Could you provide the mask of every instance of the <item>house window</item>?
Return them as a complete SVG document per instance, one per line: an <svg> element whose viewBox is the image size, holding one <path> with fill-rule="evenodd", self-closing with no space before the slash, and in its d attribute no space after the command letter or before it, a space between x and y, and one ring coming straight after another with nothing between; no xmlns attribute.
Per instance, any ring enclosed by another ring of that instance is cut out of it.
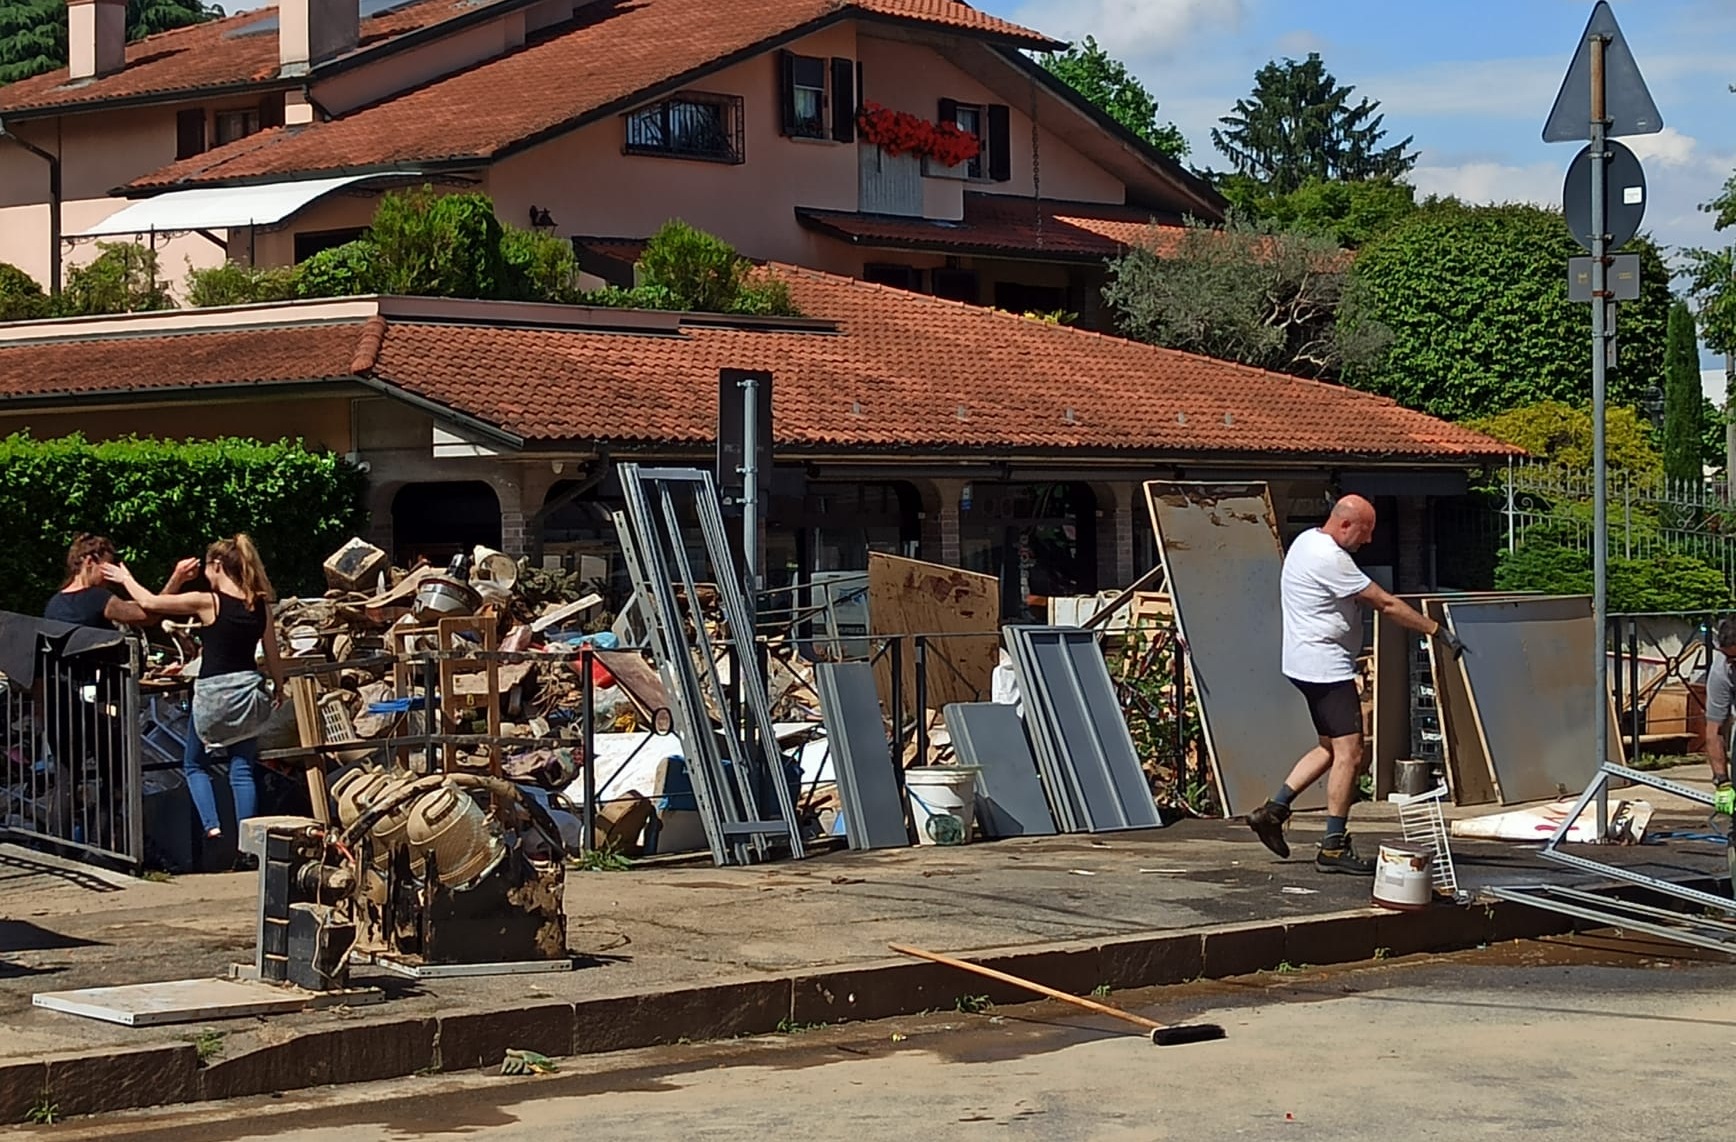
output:
<svg viewBox="0 0 1736 1142"><path fill-rule="evenodd" d="M178 112L176 119L176 134L177 138L176 153L177 159L184 159L200 154L205 150L206 114L203 109L190 109Z"/></svg>
<svg viewBox="0 0 1736 1142"><path fill-rule="evenodd" d="M945 299L975 304L980 303L980 290L977 274L973 270L949 268L937 268L931 271L932 295Z"/></svg>
<svg viewBox="0 0 1736 1142"><path fill-rule="evenodd" d="M914 292L923 292L923 271L918 268L906 265L883 263L867 263L863 270L863 280L870 283L894 287Z"/></svg>
<svg viewBox="0 0 1736 1142"><path fill-rule="evenodd" d="M785 133L793 138L826 138L826 61L820 58L786 54L784 58L785 78Z"/></svg>
<svg viewBox="0 0 1736 1142"><path fill-rule="evenodd" d="M1020 314L1033 312L1047 314L1063 310L1067 307L1067 291L1063 287L1037 286L1013 282L997 282L994 287L995 307L1007 311Z"/></svg>
<svg viewBox="0 0 1736 1142"><path fill-rule="evenodd" d="M294 234L294 262L299 263L304 262L319 253L361 238L366 232L365 227L348 228L302 232Z"/></svg>
<svg viewBox="0 0 1736 1142"><path fill-rule="evenodd" d="M260 127L259 113L257 109L218 111L215 116L215 142L220 146L248 136L259 131Z"/></svg>
<svg viewBox="0 0 1736 1142"><path fill-rule="evenodd" d="M934 166L926 160L924 173L931 177L953 177L1000 182L1011 181L1010 110L1004 105L985 105L961 103L951 99L941 99L937 121L954 124L963 132L976 138L979 144L979 155L957 168L942 168Z"/></svg>
<svg viewBox="0 0 1736 1142"><path fill-rule="evenodd" d="M626 153L663 156L731 163L744 162L743 102L740 96L687 92L629 113L626 117Z"/></svg>
<svg viewBox="0 0 1736 1142"><path fill-rule="evenodd" d="M782 134L790 138L825 139L847 143L855 141L857 65L852 59L807 57L786 52L780 54L780 101Z"/></svg>

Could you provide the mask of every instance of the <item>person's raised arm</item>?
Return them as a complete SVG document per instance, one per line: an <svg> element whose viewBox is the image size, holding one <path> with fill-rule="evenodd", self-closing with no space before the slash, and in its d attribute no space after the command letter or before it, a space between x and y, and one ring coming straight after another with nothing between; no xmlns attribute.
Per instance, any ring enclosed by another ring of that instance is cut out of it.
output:
<svg viewBox="0 0 1736 1142"><path fill-rule="evenodd" d="M114 624L141 627L150 624L150 617L143 607L133 601L116 596L112 596L106 601L103 614L105 619Z"/></svg>
<svg viewBox="0 0 1736 1142"><path fill-rule="evenodd" d="M1462 642L1442 624L1424 615L1377 584L1372 582L1356 597L1361 601L1406 629L1434 638L1450 649L1455 655L1462 652Z"/></svg>
<svg viewBox="0 0 1736 1142"><path fill-rule="evenodd" d="M274 701L281 703L285 692L285 674L275 621L271 615L271 605L263 602L259 604L264 610L266 618L264 631L261 638L267 674L274 686Z"/></svg>
<svg viewBox="0 0 1736 1142"><path fill-rule="evenodd" d="M122 563L102 565L103 576L110 582L120 584L136 604L152 615L163 617L195 617L208 626L215 618L215 600L207 593L187 594L155 594L145 588Z"/></svg>

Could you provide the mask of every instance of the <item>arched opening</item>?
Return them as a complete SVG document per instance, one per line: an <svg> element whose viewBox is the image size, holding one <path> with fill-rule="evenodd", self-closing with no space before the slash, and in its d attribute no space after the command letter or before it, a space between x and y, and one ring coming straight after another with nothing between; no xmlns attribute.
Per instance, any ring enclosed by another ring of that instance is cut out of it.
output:
<svg viewBox="0 0 1736 1142"><path fill-rule="evenodd" d="M501 543L501 507L493 486L481 481L419 483L406 485L395 495L392 506L394 558L399 565L408 566L421 557L442 565L459 552L468 552L478 544L498 549Z"/></svg>
<svg viewBox="0 0 1736 1142"><path fill-rule="evenodd" d="M1001 581L1004 618L1046 620L1046 608L1031 603L1033 599L1093 593L1098 590L1096 496L1085 482L1059 483L980 483L969 485L960 504L960 561L966 569L997 575Z"/></svg>

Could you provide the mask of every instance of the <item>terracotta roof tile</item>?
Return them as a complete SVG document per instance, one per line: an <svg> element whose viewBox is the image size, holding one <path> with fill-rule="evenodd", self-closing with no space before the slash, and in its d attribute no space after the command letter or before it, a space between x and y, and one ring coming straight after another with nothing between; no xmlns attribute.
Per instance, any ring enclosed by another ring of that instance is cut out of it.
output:
<svg viewBox="0 0 1736 1142"><path fill-rule="evenodd" d="M274 7L248 10L226 18L164 32L127 45L125 67L115 74L71 84L65 68L0 86L0 113L15 113L61 107L75 108L113 99L129 99L272 82L279 78L279 50ZM474 0L415 0L361 22L361 45L365 48L475 10Z"/></svg>
<svg viewBox="0 0 1736 1142"><path fill-rule="evenodd" d="M806 270L777 266L804 314L836 321L837 333L686 326L678 336L373 320L336 326L275 326L225 332L0 346L0 409L9 397L341 377L371 356L373 377L530 440L601 440L699 445L712 437L717 372L722 366L772 369L777 438L785 448L878 450L1082 452L1145 455L1239 454L1266 457L1390 457L1473 460L1514 451L1480 435L1373 395Z"/></svg>
<svg viewBox="0 0 1736 1142"><path fill-rule="evenodd" d="M1173 248L1185 231L1171 219L1157 219L1150 210L1121 205L1054 202L1002 195L966 194L962 220L954 222L803 208L797 208L798 219L810 229L865 247L936 250L961 253L1036 253L1052 258L1101 260L1117 256L1133 245L1142 245L1163 252Z"/></svg>
<svg viewBox="0 0 1736 1142"><path fill-rule="evenodd" d="M1047 46L1047 38L950 0L684 0L603 0L579 10L574 23L550 30L518 50L334 120L304 126L276 128L174 164L133 183L145 189L188 182L240 180L405 164L484 160L514 144L567 127L716 62L816 22L858 12L1003 36L1029 46ZM519 93L522 97L502 100L501 92Z"/></svg>

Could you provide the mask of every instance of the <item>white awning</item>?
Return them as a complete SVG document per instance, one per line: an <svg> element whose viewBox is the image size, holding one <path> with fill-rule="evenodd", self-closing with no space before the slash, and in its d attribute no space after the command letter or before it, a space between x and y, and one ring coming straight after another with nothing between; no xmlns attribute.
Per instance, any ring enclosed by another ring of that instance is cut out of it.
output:
<svg viewBox="0 0 1736 1142"><path fill-rule="evenodd" d="M169 192L129 204L104 220L69 236L90 237L213 230L278 223L325 195L363 180L408 176L410 172L395 174L356 175L226 188L198 188Z"/></svg>

